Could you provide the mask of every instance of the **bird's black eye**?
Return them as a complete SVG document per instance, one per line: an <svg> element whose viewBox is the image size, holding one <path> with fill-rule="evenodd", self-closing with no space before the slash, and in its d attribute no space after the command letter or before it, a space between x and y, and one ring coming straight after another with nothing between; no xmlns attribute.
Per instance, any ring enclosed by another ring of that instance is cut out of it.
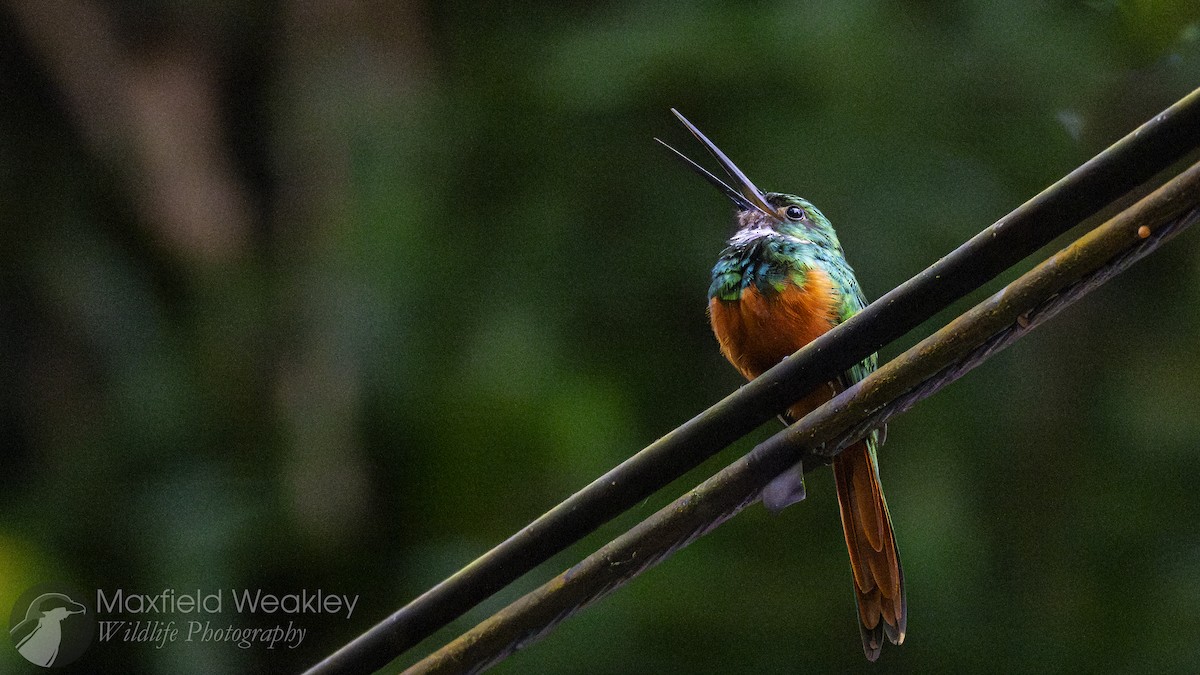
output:
<svg viewBox="0 0 1200 675"><path fill-rule="evenodd" d="M805 215L804 211L800 206L788 206L785 211L785 215L792 220L798 221L803 219Z"/></svg>

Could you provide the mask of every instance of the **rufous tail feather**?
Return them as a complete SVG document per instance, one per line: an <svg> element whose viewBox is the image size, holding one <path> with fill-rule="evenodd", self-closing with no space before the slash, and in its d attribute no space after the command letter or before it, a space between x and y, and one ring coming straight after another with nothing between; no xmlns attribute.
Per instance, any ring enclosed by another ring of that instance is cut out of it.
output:
<svg viewBox="0 0 1200 675"><path fill-rule="evenodd" d="M906 629L906 605L903 573L890 518L868 442L864 440L844 450L834 458L833 467L842 522L852 568L863 647L867 658L873 662L878 658L885 636L894 644L902 644Z"/></svg>

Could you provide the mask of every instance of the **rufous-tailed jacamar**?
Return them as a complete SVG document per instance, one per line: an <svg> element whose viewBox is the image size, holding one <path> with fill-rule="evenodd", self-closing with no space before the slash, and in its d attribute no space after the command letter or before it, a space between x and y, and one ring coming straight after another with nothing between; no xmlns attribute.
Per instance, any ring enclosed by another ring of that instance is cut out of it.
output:
<svg viewBox="0 0 1200 675"><path fill-rule="evenodd" d="M687 165L725 194L736 206L736 230L714 266L709 294L709 317L722 353L747 379L753 379L822 334L864 308L866 301L829 220L812 203L791 194L761 192L709 139L677 111L671 110L716 159L731 181L726 183L668 145ZM884 437L878 429L834 457L833 470L843 527L851 564L863 645L867 658L874 661L880 653L884 635L894 644L902 643L906 629L906 605L903 574L891 521L879 479L876 449ZM798 419L877 368L875 354L788 408L785 421ZM764 491L764 503L775 510L803 497L802 471L784 475Z"/></svg>

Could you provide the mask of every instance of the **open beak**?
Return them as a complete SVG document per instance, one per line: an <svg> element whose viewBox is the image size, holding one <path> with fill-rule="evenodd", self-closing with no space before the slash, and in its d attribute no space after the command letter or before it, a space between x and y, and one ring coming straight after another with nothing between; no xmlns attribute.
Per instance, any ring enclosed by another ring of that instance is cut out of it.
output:
<svg viewBox="0 0 1200 675"><path fill-rule="evenodd" d="M692 170L712 184L729 198L739 209L746 210L755 209L772 218L778 220L773 207L766 201L764 193L754 185L746 175L710 140L678 111L672 107L671 111L704 146L720 164L732 183L737 189L732 187L685 155L660 139L654 139L671 151Z"/></svg>

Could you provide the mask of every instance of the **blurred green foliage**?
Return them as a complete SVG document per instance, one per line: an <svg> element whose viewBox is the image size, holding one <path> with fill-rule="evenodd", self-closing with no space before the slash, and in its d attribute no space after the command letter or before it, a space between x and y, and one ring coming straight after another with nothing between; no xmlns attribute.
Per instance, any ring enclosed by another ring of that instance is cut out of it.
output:
<svg viewBox="0 0 1200 675"><path fill-rule="evenodd" d="M0 6L0 610L31 584L62 578L84 589L261 588L284 594L306 588L363 596L352 620L304 617L311 634L299 650L238 649L224 644L94 646L79 665L92 672L291 672L311 664L632 453L741 384L717 352L704 315L708 271L730 229L727 204L650 141L656 135L696 152L666 109L679 107L765 188L805 195L833 220L868 296L877 298L1200 84L1200 13L1193 0L1065 2L756 2L469 3L153 1L12 2ZM1179 671L1200 669L1200 528L1200 413L1200 256L1189 234L894 424L880 459L909 583L909 642L881 656L888 671ZM755 507L496 670L500 672L816 672L863 669L849 571L828 473L813 476L807 502L774 518ZM695 474L558 558L546 574L574 561L700 479ZM528 578L438 636L446 639L539 582ZM4 670L25 666L2 647Z"/></svg>

